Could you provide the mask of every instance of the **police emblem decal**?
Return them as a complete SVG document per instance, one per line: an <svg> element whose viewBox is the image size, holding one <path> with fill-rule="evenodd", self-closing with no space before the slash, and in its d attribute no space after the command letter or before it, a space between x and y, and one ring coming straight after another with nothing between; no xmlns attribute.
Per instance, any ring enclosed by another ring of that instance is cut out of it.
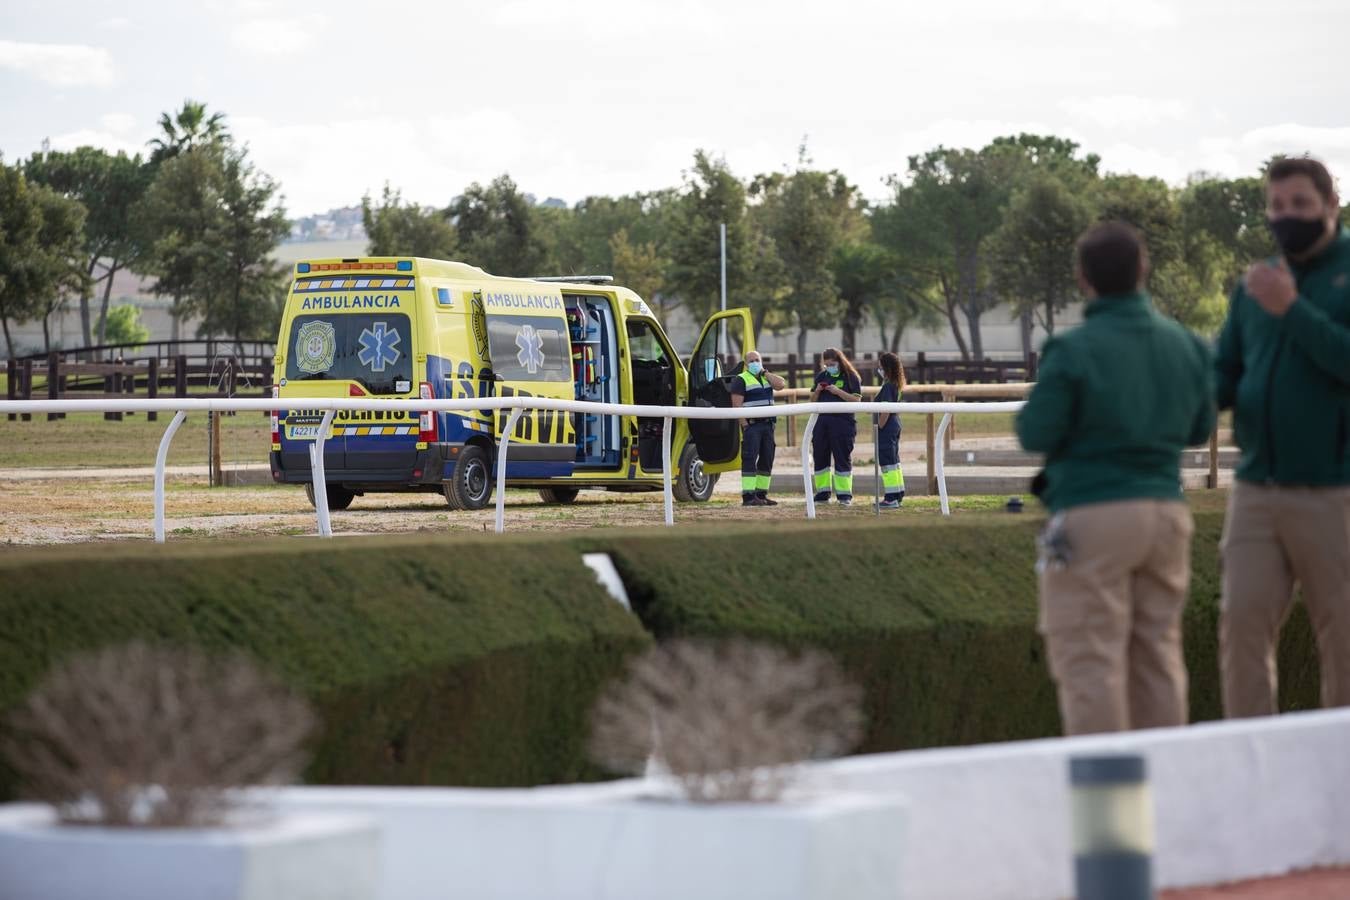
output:
<svg viewBox="0 0 1350 900"><path fill-rule="evenodd" d="M392 366L402 356L398 346L402 341L397 329L389 329L386 322L375 322L372 327L363 329L359 339L360 348L357 359L374 373L383 373L387 366Z"/></svg>
<svg viewBox="0 0 1350 900"><path fill-rule="evenodd" d="M542 348L543 339L530 324L525 324L516 335L515 343L519 350L517 354L517 363L531 375L535 375L543 365L545 358Z"/></svg>
<svg viewBox="0 0 1350 900"><path fill-rule="evenodd" d="M300 371L310 374L318 374L328 371L334 363L336 344L333 324L322 321L310 321L302 324L298 330L296 342L296 366Z"/></svg>

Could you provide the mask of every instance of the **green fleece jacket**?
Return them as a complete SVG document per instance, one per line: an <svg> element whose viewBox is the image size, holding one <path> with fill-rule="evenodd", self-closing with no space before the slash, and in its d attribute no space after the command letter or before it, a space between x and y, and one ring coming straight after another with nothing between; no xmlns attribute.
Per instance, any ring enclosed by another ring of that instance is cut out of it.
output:
<svg viewBox="0 0 1350 900"><path fill-rule="evenodd" d="M1093 503L1133 499L1181 499L1180 456L1183 447L1207 442L1215 423L1211 353L1203 342L1176 322L1156 312L1146 293L1099 297L1087 305L1084 324L1046 341L1037 382L1015 424L1023 448L1046 454L1045 485L1039 496L1052 511Z"/></svg>
<svg viewBox="0 0 1350 900"><path fill-rule="evenodd" d="M1235 290L1218 346L1216 397L1220 408L1234 408L1235 439L1242 452L1235 476L1246 482L1306 486L1341 486L1350 484L1350 448L1346 431L1350 430L1350 234L1344 230L1317 258L1291 266L1300 296L1281 318L1270 315L1240 286Z"/></svg>

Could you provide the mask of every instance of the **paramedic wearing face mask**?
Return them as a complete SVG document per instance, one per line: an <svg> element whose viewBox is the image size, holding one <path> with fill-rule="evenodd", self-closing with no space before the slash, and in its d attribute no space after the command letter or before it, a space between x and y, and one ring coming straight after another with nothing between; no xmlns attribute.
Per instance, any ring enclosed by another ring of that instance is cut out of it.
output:
<svg viewBox="0 0 1350 900"><path fill-rule="evenodd" d="M1350 706L1350 236L1339 224L1339 200L1330 174L1320 162L1307 158L1282 158L1271 163L1266 174L1267 220L1282 255L1252 265L1233 295L1217 352L1217 397L1219 408L1233 408L1235 437L1241 452L1222 537L1222 583L1220 647L1224 710L1229 717L1274 714L1277 710L1275 648L1298 583L1316 634L1321 666L1322 706Z"/></svg>
<svg viewBox="0 0 1350 900"><path fill-rule="evenodd" d="M815 503L829 502L831 486L840 505L847 506L852 502L851 457L856 439L856 419L854 413L820 414L812 438L812 447L815 469L814 477ZM862 393L860 376L842 351L831 347L824 351L821 358L824 370L816 376L811 402L860 402Z"/></svg>
<svg viewBox="0 0 1350 900"><path fill-rule="evenodd" d="M776 417L743 418L738 422L742 430L742 505L750 507L776 506L777 502L768 498L776 447L775 438ZM750 408L773 406L773 391L786 387L786 382L780 377L765 371L760 354L751 350L745 357L745 369L731 381L732 406L738 408Z"/></svg>

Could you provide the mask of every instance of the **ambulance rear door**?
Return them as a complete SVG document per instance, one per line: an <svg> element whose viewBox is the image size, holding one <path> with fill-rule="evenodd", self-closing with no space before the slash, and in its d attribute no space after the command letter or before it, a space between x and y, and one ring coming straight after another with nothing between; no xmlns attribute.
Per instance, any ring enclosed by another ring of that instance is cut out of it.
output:
<svg viewBox="0 0 1350 900"><path fill-rule="evenodd" d="M755 349L751 311L747 308L738 308L716 314L707 321L691 356L688 376L689 406L731 408L731 383L743 370L745 354ZM741 429L736 418L720 419L690 419L689 427L705 472L712 474L739 470ZM737 361L728 369L722 360L733 358Z"/></svg>
<svg viewBox="0 0 1350 900"><path fill-rule="evenodd" d="M496 396L527 396L574 400L573 365L562 295L557 289L493 290L484 291L485 330L487 357L490 362ZM525 409L511 436L506 477L513 479L565 478L572 474L576 457L575 436L570 417L565 411ZM496 414L495 432L498 440L511 413L503 409Z"/></svg>

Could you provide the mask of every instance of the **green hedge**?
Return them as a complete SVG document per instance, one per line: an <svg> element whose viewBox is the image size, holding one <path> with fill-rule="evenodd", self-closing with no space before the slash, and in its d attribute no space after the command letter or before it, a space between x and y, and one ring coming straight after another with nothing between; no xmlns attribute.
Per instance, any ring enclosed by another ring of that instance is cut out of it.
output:
<svg viewBox="0 0 1350 900"><path fill-rule="evenodd" d="M870 724L863 750L876 751L1052 736L1060 733L1057 705L1036 626L1034 537L1040 517L983 516L957 519L905 518L879 523L823 523L687 532L678 540L652 532L594 539L592 546L612 552L643 623L659 639L680 636L752 636L791 646L815 646L833 652L866 688ZM1197 512L1192 593L1184 624L1193 719L1213 719L1221 715L1217 654L1219 512ZM1289 710L1316 707L1318 678L1311 630L1301 604L1285 630L1281 654L1282 704Z"/></svg>
<svg viewBox="0 0 1350 900"><path fill-rule="evenodd" d="M55 661L78 650L136 639L247 651L311 697L325 722L307 778L316 783L523 785L600 777L583 755L587 713L600 686L619 672L627 656L657 639L681 636L742 636L831 651L866 689L870 724L863 750L876 751L1050 736L1059 733L1057 709L1036 626L1034 539L1038 516L966 515L950 520L916 516L807 523L764 523L512 536L448 536L140 546L108 545L0 553L0 716L14 705ZM1197 512L1192 595L1185 620L1193 718L1220 715L1216 649L1219 512ZM1281 651L1282 705L1289 710L1316 706L1317 675L1311 630L1300 605L1286 630ZM627 585L640 622L606 597L579 557L587 549L611 553ZM0 770L0 797L12 793L13 776Z"/></svg>
<svg viewBox="0 0 1350 900"><path fill-rule="evenodd" d="M651 643L639 623L603 592L574 549L562 543L422 538L172 545L165 548L119 545L0 554L0 716L20 700L54 662L74 652L134 639L248 652L312 699L325 724L306 778L319 783L516 785L582 780L602 776L584 760L586 715L599 688L620 670L627 656ZM0 772L0 797L13 793L13 773Z"/></svg>

